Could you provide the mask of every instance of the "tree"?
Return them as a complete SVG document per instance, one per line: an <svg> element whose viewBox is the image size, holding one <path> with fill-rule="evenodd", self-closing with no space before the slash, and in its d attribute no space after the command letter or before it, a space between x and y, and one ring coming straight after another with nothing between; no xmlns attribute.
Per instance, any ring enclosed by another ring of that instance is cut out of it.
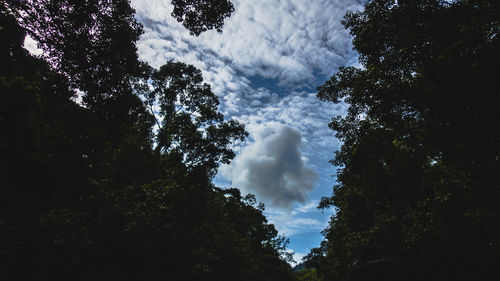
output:
<svg viewBox="0 0 500 281"><path fill-rule="evenodd" d="M338 182L331 197L323 200L322 207L334 205L337 211L326 231L327 243L324 260L337 279L341 280L356 272L354 265L374 260L391 259L424 261L424 265L438 280L463 280L481 277L488 280L498 279L499 273L494 263L500 256L498 248L500 230L494 222L499 220L498 204L500 180L497 173L500 167L498 116L495 112L500 102L497 64L499 60L499 6L497 1L394 1L376 0L367 2L363 11L347 14L343 23L351 32L355 49L359 52L363 68L343 67L328 81L318 89L318 98L337 103L343 101L350 105L347 115L333 118L330 126L344 143L332 162L339 167Z"/></svg>
<svg viewBox="0 0 500 281"><path fill-rule="evenodd" d="M150 78L153 90L146 93L147 102L152 111L155 105L159 105L159 117L162 121L158 124L159 128L156 140L158 144L156 148L160 153L171 156L178 155L190 169L203 168L209 176L214 176L220 162L228 164L235 154L228 146L234 140L243 140L247 135L243 125L234 120L224 121L223 115L217 111L219 103L218 99L211 90L209 85L203 82L201 71L190 65L170 61L153 72Z"/></svg>
<svg viewBox="0 0 500 281"><path fill-rule="evenodd" d="M156 71L138 61L134 50L137 30L128 1L28 1L1 3L0 8L0 63L0 128L4 134L0 141L2 175L0 204L0 269L6 278L18 280L142 280L165 278L172 280L292 280L286 252L287 240L279 235L263 214L263 207L251 196L241 196L238 190L217 188L210 181L219 163L227 163L235 155L228 147L232 140L245 138L244 126L235 121L225 121L217 110L218 99L203 81L200 71L191 66L171 61ZM31 56L22 46L26 33L38 34L46 52L43 58ZM123 67L118 56L99 61L99 57L114 51L104 50L102 46L115 46L120 39L128 38L123 47L131 55ZM84 104L75 103L78 88L86 94ZM81 47L67 41L73 36L82 36ZM89 61L97 60L94 70L81 68ZM60 24L75 25L75 34L60 32L70 30ZM100 32L119 32L120 36L102 37ZM39 7L42 21L32 20L40 15L32 14ZM74 58L74 64L66 62L63 58ZM72 53L84 49L88 54ZM156 122L158 129L156 134L152 129ZM91 82L85 71L96 80ZM117 77L123 77L123 81L113 81ZM150 108L159 105L159 112Z"/></svg>
<svg viewBox="0 0 500 281"><path fill-rule="evenodd" d="M30 274L22 268L31 267L42 259L42 254L47 244L41 242L40 237L44 236L44 216L56 209L63 209L75 204L79 199L95 192L95 187L89 179L91 172L87 158L82 156L90 153L90 147L86 141L90 134L85 134L87 126L85 109L77 105L71 100L76 93L69 89L69 84L65 77L54 72L50 68L43 60L32 57L22 46L25 34L24 30L18 26L15 18L10 16L2 4L0 8L0 32L3 39L0 45L2 69L0 73L0 125L3 135L0 145L2 175L1 180L0 235L2 239L0 246L1 260L0 265L7 278L13 276L9 273L16 273L16 278L23 279ZM51 237L54 242L62 237L58 235Z"/></svg>
<svg viewBox="0 0 500 281"><path fill-rule="evenodd" d="M319 280L317 276L317 270L313 268L305 268L295 273L297 280L304 281L317 281Z"/></svg>
<svg viewBox="0 0 500 281"><path fill-rule="evenodd" d="M225 18L230 16L234 11L234 6L230 1L226 0L172 0L172 4L174 5L174 9L172 15L177 21L182 22L185 27L190 31L191 35L199 35L203 32L208 30L215 29L219 32L222 32L222 28Z"/></svg>
<svg viewBox="0 0 500 281"><path fill-rule="evenodd" d="M139 169L131 163L126 163L124 154L134 154L141 158L145 157L143 149L151 145L151 127L154 115L147 111L139 97L144 90L141 82L148 79L151 72L149 66L138 60L136 43L143 31L142 26L134 17L135 11L130 6L129 0L97 1L50 0L34 1L11 1L4 4L7 10L16 15L19 23L44 51L44 57L55 71L67 77L72 88L81 91L84 105L96 114L92 115L95 141L91 154L86 154L90 160L101 163L97 169L104 171L106 175L114 174L116 179L125 179ZM206 3L202 1L172 1L175 8L173 14L191 30L196 30L197 35L204 31L214 28L221 30L224 18L229 16L235 10L230 2L222 1ZM211 167L206 166L207 172L214 173L216 154L220 152L220 161L225 162L232 158L230 150L223 148L228 144L222 133L233 134L237 139L235 129L239 125L233 121L225 122L215 125L215 118L221 122L223 117L219 115L209 120L199 121L210 127L205 128L205 142L213 141L213 144L194 143L194 138L201 132L196 132L199 124L183 128L184 144L188 145L187 136L191 134L190 151L203 149L206 156L211 153ZM188 126L192 122L181 122L182 118L186 119L186 115L178 113L174 124L170 124L171 128L178 125ZM125 165L130 169L120 170L111 168ZM120 162L114 164L110 160ZM198 160L186 159L191 162Z"/></svg>
<svg viewBox="0 0 500 281"><path fill-rule="evenodd" d="M135 12L130 6L128 0L103 1L80 1L66 0L62 1L44 0L16 1L6 5L15 13L20 23L44 51L44 56L56 71L68 77L74 88L84 92L83 100L87 106L94 107L105 106L106 102L115 99L120 95L130 92L130 79L139 73L137 50L135 44L142 32L142 26L134 17Z"/></svg>
<svg viewBox="0 0 500 281"><path fill-rule="evenodd" d="M74 88L81 90L85 93L83 100L89 107L105 106L107 102L130 91L130 80L137 76L141 76L143 70L138 60L136 43L143 31L142 26L134 17L135 11L130 5L129 0L90 0L82 1L66 0L62 1L48 0L31 0L27 1L12 1L6 4L16 16L29 35L38 42L40 48L44 50L45 57L57 71L66 75L72 83ZM232 14L234 8L231 2L226 0L209 1L195 0L173 0L174 10L171 14L194 34L198 35L205 31L215 28L221 32L224 19Z"/></svg>
<svg viewBox="0 0 500 281"><path fill-rule="evenodd" d="M16 15L18 21L28 34L36 40L44 51L44 57L55 71L67 77L72 89L78 89L83 96L83 104L94 113L91 118L94 138L91 153L85 153L96 169L101 171L99 181L124 180L139 171L139 163L144 164L142 160L131 162L126 161L127 155L133 154L142 159L148 158L144 149L152 145L152 134L153 114L149 113L139 98L144 89L141 81L147 80L151 72L149 66L138 60L136 42L142 33L142 25L138 23L128 0L104 1L62 1L44 0L42 1L18 1L4 3L7 11ZM211 167L205 167L212 174L217 164L213 163L218 152L222 153L220 160L226 163L232 156L230 151L225 147L228 143L222 134L239 134L233 130L240 125L233 121L215 124L215 119L200 121L207 125L212 125L205 129L205 142L213 141L213 144L193 142L200 132L196 132L198 124L185 128L183 144L188 145L187 136L191 134L190 151L203 149L206 156L211 152ZM192 29L202 25L204 31L216 26L221 29L223 21L215 23L213 17L224 8L224 17L229 16L233 10L230 2L217 5L199 2L183 1L173 1L175 7L189 10L189 19L195 12L211 14L188 24ZM170 124L171 128L180 124L188 126L191 122ZM176 121L181 121L183 113L177 113ZM214 118L222 122L220 114ZM128 169L115 169L118 165ZM202 145L198 148L193 148L197 144ZM186 159L192 162L196 159Z"/></svg>

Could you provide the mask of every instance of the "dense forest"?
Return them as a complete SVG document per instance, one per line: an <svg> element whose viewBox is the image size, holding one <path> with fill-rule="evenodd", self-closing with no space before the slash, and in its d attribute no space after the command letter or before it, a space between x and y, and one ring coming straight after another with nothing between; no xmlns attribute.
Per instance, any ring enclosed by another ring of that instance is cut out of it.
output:
<svg viewBox="0 0 500 281"><path fill-rule="evenodd" d="M127 0L105 1L4 1L1 6L0 31L1 36L0 110L2 181L2 192L0 208L0 260L2 276L8 276L7 280L249 280L292 280L292 275L286 248L287 242L264 217L262 208L251 195L243 196L238 189L220 189L210 182L220 163L228 163L235 155L229 148L231 141L245 138L246 132L243 125L233 120L226 121L217 110L218 100L195 67L171 60L157 70L138 60L136 43L143 30ZM173 1L176 8L173 14L195 35L209 29L220 29L224 18L232 12L233 6L226 0L216 7L199 1ZM44 52L42 57L33 57L22 46L27 34L36 40Z"/></svg>
<svg viewBox="0 0 500 281"><path fill-rule="evenodd" d="M179 61L170 61L156 69L139 59L136 45L143 31L128 0L9 0L0 2L0 162L2 171L0 205L0 275L9 280L249 280L500 280L500 70L500 2L495 0L369 0L362 11L346 13L343 23L353 37L353 45L359 56L360 67L342 67L318 89L318 98L326 102L348 104L347 115L333 116L330 126L343 144L331 163L338 168L338 179L331 196L322 199L319 208L335 208L321 245L306 256L300 271L292 272L286 237L281 236L263 214L264 208L253 195L244 195L236 188L221 188L212 183L220 164L228 164L235 156L230 144L248 137L244 125L219 113L219 101L197 68ZM194 37L208 30L223 31L224 20L235 11L232 2L225 0L171 0L174 10L170 16L182 23ZM44 53L35 57L22 46L27 35L35 40Z"/></svg>
<svg viewBox="0 0 500 281"><path fill-rule="evenodd" d="M325 240L305 258L310 267L316 268L320 280L500 280L500 70L500 2L495 0L465 0L451 1L429 0L398 1L375 0L367 2L363 11L347 13L342 24L350 30L362 68L348 67L339 69L330 80L318 88L318 98L328 102L346 102L349 106L347 115L334 117L329 125L343 143L332 162L338 167L338 182L331 197L323 198L320 208L334 207L336 211L324 233Z"/></svg>

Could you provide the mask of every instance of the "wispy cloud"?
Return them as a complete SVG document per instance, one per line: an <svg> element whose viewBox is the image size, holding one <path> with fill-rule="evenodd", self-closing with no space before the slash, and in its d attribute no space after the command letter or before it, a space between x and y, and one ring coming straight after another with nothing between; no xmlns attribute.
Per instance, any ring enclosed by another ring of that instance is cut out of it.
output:
<svg viewBox="0 0 500 281"><path fill-rule="evenodd" d="M308 213L314 210L316 210L319 204L319 201L317 200L312 200L307 203L308 204L301 205L294 209L294 210L292 213L292 215L302 213Z"/></svg>
<svg viewBox="0 0 500 281"><path fill-rule="evenodd" d="M268 217L269 221L275 225L280 233L286 235L290 237L300 233L309 232L319 232L327 226L329 218L329 214L323 215L319 215L318 212L310 212L307 214L290 212L286 210L274 208L270 208L265 210L266 217Z"/></svg>

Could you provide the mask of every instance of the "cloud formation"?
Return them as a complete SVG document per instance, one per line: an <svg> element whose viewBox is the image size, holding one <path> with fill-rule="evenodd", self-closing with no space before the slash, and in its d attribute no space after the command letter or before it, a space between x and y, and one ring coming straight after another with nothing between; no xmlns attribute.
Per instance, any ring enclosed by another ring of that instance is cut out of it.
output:
<svg viewBox="0 0 500 281"><path fill-rule="evenodd" d="M298 0L233 0L236 12L225 22L223 32L208 31L197 37L190 36L188 31L170 16L172 8L170 1L160 0L133 0L132 4L136 8L138 19L144 24L145 32L139 43L140 56L157 67L170 59L175 59L192 64L209 73L218 68L229 66L234 71L242 75L278 79L282 85L295 86L299 82L311 83L316 81L318 75L329 76L339 66L351 63L356 56L352 48L351 37L340 22L347 10L360 10L362 0L312 0L308 1Z"/></svg>
<svg viewBox="0 0 500 281"><path fill-rule="evenodd" d="M221 101L220 109L226 118L234 118L246 124L247 130L253 133L254 127L269 122L278 122L289 126L301 132L305 147L303 151L311 160L312 167L317 170L319 161L326 164L331 155L311 155L324 148L332 152L340 145L327 126L332 115L341 114L346 110L343 106L323 103L317 99L313 89L324 82L339 65L353 64L357 57L352 49L351 36L339 22L347 10L356 10L360 8L362 0L311 0L306 2L302 0L233 0L236 12L226 20L222 34L211 30L198 37L191 36L185 28L170 16L172 7L169 0L131 0L136 9L138 19L144 24L145 32L138 45L141 58L154 66L159 66L171 59L177 60L194 65L203 71L203 75ZM263 79L272 79L284 92L279 94L257 82Z"/></svg>
<svg viewBox="0 0 500 281"><path fill-rule="evenodd" d="M204 78L218 97L221 103L219 108L226 118L233 118L244 123L251 136L243 145L234 147L238 155L231 166L222 166L215 180L216 185L226 186L232 178L232 185L241 189L245 193L254 193L258 200L266 203L266 215L282 234L292 236L290 245L301 254L308 251L299 238L304 233L318 232L326 226L331 213L323 213L315 208L320 196L328 196L335 179L329 176L336 170L327 163L341 144L327 125L332 116L345 114L346 106L319 102L314 89L328 79L341 65L357 65L357 55L352 49L352 38L340 22L347 10L359 10L365 0L231 0L235 6L235 13L226 20L222 33L211 31L203 33L198 37L190 36L188 31L170 16L172 7L169 0L132 0L132 5L136 8L138 20L143 23L145 32L138 44L140 58L157 68L169 60L175 60L190 64L202 70ZM307 196L314 200L307 202Z"/></svg>
<svg viewBox="0 0 500 281"><path fill-rule="evenodd" d="M285 209L269 208L271 209L266 209L265 214L269 221L275 225L280 233L292 238L295 236L305 232L312 232L317 231L318 233L327 226L332 212L327 212L323 213L315 208L306 212L290 212Z"/></svg>
<svg viewBox="0 0 500 281"><path fill-rule="evenodd" d="M299 132L278 123L270 123L255 130L253 136L255 142L245 147L235 159L230 167L225 169L225 178L232 178L233 185L238 187L245 192L254 193L258 199L263 201L276 207L291 207L293 202L305 202L307 198L307 192L313 189L317 176L315 172L305 166L303 159L299 150L301 139Z"/></svg>

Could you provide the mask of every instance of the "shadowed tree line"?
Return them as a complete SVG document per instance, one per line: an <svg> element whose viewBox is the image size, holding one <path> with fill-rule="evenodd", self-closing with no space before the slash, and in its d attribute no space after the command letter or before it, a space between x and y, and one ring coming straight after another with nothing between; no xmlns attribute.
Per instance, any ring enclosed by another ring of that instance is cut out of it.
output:
<svg viewBox="0 0 500 281"><path fill-rule="evenodd" d="M407 1L371 0L366 2L364 11L347 13L342 24L349 29L362 67L341 67L332 78L317 89L320 100L337 103L346 102L349 107L346 115L334 117L330 125L343 144L332 162L338 169L338 184L333 187L333 195L321 201L320 208L334 207L336 211L324 233L325 238L320 247L312 250L306 258L308 266L316 268L320 280L500 280L500 115L498 109L500 105L500 37L500 2L493 0L411 0Z"/></svg>
<svg viewBox="0 0 500 281"><path fill-rule="evenodd" d="M235 155L229 148L231 141L244 139L247 134L242 124L233 120L225 121L218 109L219 101L202 78L201 71L192 66L172 61L155 70L138 59L136 43L143 30L127 0L41 1L3 1L0 6L0 93L1 166L0 227L0 272L10 280L287 280L293 279L286 250L287 242L264 217L262 207L252 195L242 196L237 189L221 189L210 183L220 163L228 163ZM195 35L210 29L220 30L224 19L235 10L229 1L186 1L172 1L175 7L173 15ZM44 53L38 57L31 56L23 47L26 34L35 39Z"/></svg>
<svg viewBox="0 0 500 281"><path fill-rule="evenodd" d="M343 144L332 162L340 168L332 196L321 200L321 208L334 207L336 211L324 233L326 239L306 257L307 268L294 274L287 263L286 238L278 236L274 226L268 223L253 195L242 196L237 189L221 189L210 183L220 163L228 163L234 156L228 145L247 136L242 124L232 120L226 121L217 110L218 100L196 68L173 60L156 70L138 59L136 44L143 30L127 0L80 0L3 1L0 5L0 123L1 183L0 210L0 271L11 280L152 280L428 280L500 280L500 129L499 58L500 4L493 0L367 0L364 11L347 13L343 24L350 30L362 67L343 67L317 91L320 100L349 104L347 115L334 117L330 125ZM195 35L211 29L220 31L225 18L235 10L230 1L175 0L172 15ZM32 56L22 47L26 35L35 39L44 53L39 57Z"/></svg>

